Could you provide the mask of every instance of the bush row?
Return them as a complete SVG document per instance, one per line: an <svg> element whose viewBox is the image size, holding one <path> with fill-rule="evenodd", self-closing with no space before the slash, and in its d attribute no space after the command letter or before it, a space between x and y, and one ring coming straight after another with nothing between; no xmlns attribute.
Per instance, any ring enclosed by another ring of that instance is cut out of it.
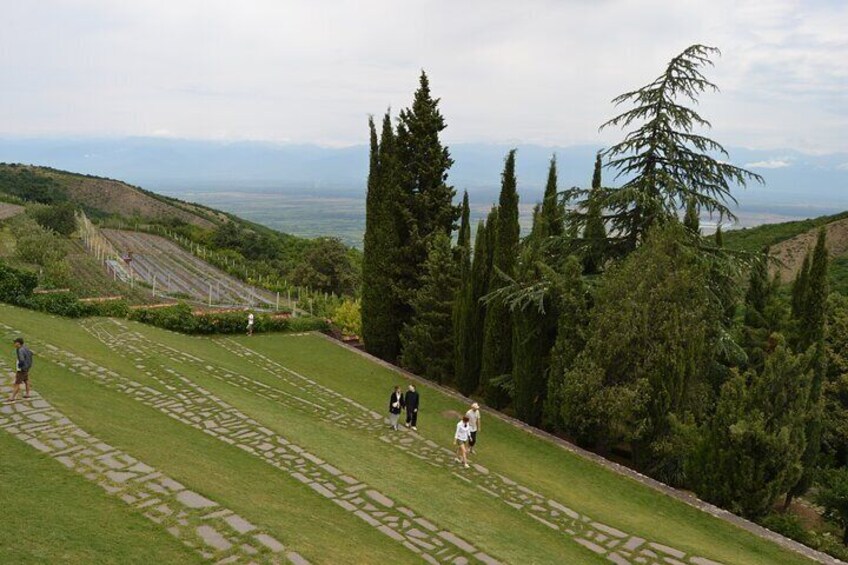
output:
<svg viewBox="0 0 848 565"><path fill-rule="evenodd" d="M183 333L194 334L231 334L244 333L246 329L246 315L241 312L205 312L195 313L189 305L181 304L175 306L152 308L142 308L131 310L128 317L132 320ZM327 329L327 323L322 319L310 317L288 318L260 314L255 317L254 332L281 332L322 331Z"/></svg>
<svg viewBox="0 0 848 565"><path fill-rule="evenodd" d="M95 302L83 302L70 293L33 294L38 279L34 274L9 267L0 262L0 301L30 309L71 318L99 316L126 318L182 333L197 334L234 334L246 331L246 315L242 312L207 312L195 313L189 305L181 304L166 307L130 309L126 300ZM281 332L322 331L327 329L327 323L322 319L310 317L288 318L260 314L255 317L254 332Z"/></svg>

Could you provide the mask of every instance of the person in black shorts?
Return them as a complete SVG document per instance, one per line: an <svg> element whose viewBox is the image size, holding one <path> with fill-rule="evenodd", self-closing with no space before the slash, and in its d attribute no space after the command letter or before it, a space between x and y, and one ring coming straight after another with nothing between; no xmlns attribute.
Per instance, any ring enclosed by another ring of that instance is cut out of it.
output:
<svg viewBox="0 0 848 565"><path fill-rule="evenodd" d="M19 337L14 340L14 346L16 350L16 368L15 379L12 393L8 402L15 402L22 384L25 386L25 390L24 399L30 398L31 388L29 380L29 372L32 366L32 353L24 343L23 339Z"/></svg>

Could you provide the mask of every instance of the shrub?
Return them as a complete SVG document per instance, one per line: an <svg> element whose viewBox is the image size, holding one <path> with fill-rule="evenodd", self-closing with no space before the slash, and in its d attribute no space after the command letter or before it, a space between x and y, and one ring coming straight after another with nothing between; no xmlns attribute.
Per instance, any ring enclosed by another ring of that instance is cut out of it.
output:
<svg viewBox="0 0 848 565"><path fill-rule="evenodd" d="M346 299L336 310L332 317L332 321L345 335L362 336L362 327L360 305L360 301L356 300Z"/></svg>
<svg viewBox="0 0 848 565"><path fill-rule="evenodd" d="M810 537L809 533L803 526L797 516L789 513L772 513L760 521L761 525L775 532L804 544L810 545Z"/></svg>
<svg viewBox="0 0 848 565"><path fill-rule="evenodd" d="M70 203L62 203L54 205L41 205L33 206L28 210L28 214L42 227L65 236L69 236L76 231L77 226L76 219L76 210L74 205Z"/></svg>
<svg viewBox="0 0 848 565"><path fill-rule="evenodd" d="M160 308L141 308L130 311L129 319L182 333L195 334L238 334L246 331L246 314L242 312L204 312L195 314L187 303ZM260 314L255 317L255 332L292 332L319 331L327 328L326 322L318 318L309 317L295 318L284 318Z"/></svg>
<svg viewBox="0 0 848 565"><path fill-rule="evenodd" d="M33 273L23 271L9 267L0 262L0 301L16 304L22 303L31 295L38 282L37 276Z"/></svg>
<svg viewBox="0 0 848 565"><path fill-rule="evenodd" d="M89 304L81 302L73 295L69 293L59 293L55 294L37 294L31 296L19 305L35 310L66 317L75 318L89 316L94 314L94 308Z"/></svg>

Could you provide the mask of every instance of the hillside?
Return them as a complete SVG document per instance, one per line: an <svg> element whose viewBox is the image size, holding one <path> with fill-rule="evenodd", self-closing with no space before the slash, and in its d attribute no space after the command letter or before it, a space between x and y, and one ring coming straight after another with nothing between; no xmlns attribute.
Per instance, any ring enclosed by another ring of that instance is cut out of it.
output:
<svg viewBox="0 0 848 565"><path fill-rule="evenodd" d="M0 164L0 191L26 199L32 185L49 194L56 194L55 198L72 202L97 215L116 215L129 218L138 217L160 220L176 220L203 228L210 229L227 220L227 215L200 206L161 196L117 180L56 170L51 168L22 165Z"/></svg>
<svg viewBox="0 0 848 565"><path fill-rule="evenodd" d="M831 289L848 294L848 211L836 215L824 216L801 221L767 224L755 227L724 232L724 243L730 249L753 252L769 247L771 256L776 260L771 269L772 273L779 272L782 281L786 283L794 280L807 252L813 248L819 228L825 225L827 233L827 244L831 258L830 271Z"/></svg>
<svg viewBox="0 0 848 565"><path fill-rule="evenodd" d="M36 485L41 496L5 498L4 516L26 519L33 527L0 531L0 562L32 563L71 558L71 562L136 561L141 554L158 562L191 562L201 556L212 561L319 563L582 563L801 564L807 558L684 502L592 458L485 410L479 450L466 470L454 463L450 442L457 417L467 407L467 401L422 382L421 432L387 430L383 417L385 397L393 384L410 378L317 335L210 338L189 337L130 322L104 319L67 320L0 305L0 332L5 340L23 334L38 358L34 400L0 406L0 436L4 469L27 469L27 485ZM109 516L96 543L86 544L91 519ZM48 524L78 524L57 538ZM8 357L2 358L0 368L8 370Z"/></svg>

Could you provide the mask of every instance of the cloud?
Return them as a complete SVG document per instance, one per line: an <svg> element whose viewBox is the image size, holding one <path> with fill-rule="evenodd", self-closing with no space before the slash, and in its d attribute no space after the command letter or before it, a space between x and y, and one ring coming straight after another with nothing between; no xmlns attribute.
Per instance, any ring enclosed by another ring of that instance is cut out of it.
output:
<svg viewBox="0 0 848 565"><path fill-rule="evenodd" d="M838 164L836 168L839 170L844 170L848 171L848 162Z"/></svg>
<svg viewBox="0 0 848 565"><path fill-rule="evenodd" d="M775 169L789 167L791 163L787 160L783 159L770 159L768 160L758 161L750 163L745 163L745 168L758 169Z"/></svg>
<svg viewBox="0 0 848 565"><path fill-rule="evenodd" d="M613 129L599 133L596 128L618 111L609 102L616 95L649 82L683 47L698 41L719 46L724 54L707 73L723 90L703 97L699 111L714 124L710 135L725 144L770 150L839 151L848 137L848 64L848 2L813 0L729 0L669 2L665 0L567 2L548 0L520 3L503 0L432 0L426 3L403 3L390 0L285 0L249 0L237 3L214 0L119 2L112 0L41 0L37 2L6 2L0 28L0 74L8 79L0 91L0 136L142 135L161 128L181 137L283 140L336 145L367 143L367 115L408 106L421 68L426 69L449 126L445 133L447 141L517 141L554 145L615 142L623 134Z"/></svg>

